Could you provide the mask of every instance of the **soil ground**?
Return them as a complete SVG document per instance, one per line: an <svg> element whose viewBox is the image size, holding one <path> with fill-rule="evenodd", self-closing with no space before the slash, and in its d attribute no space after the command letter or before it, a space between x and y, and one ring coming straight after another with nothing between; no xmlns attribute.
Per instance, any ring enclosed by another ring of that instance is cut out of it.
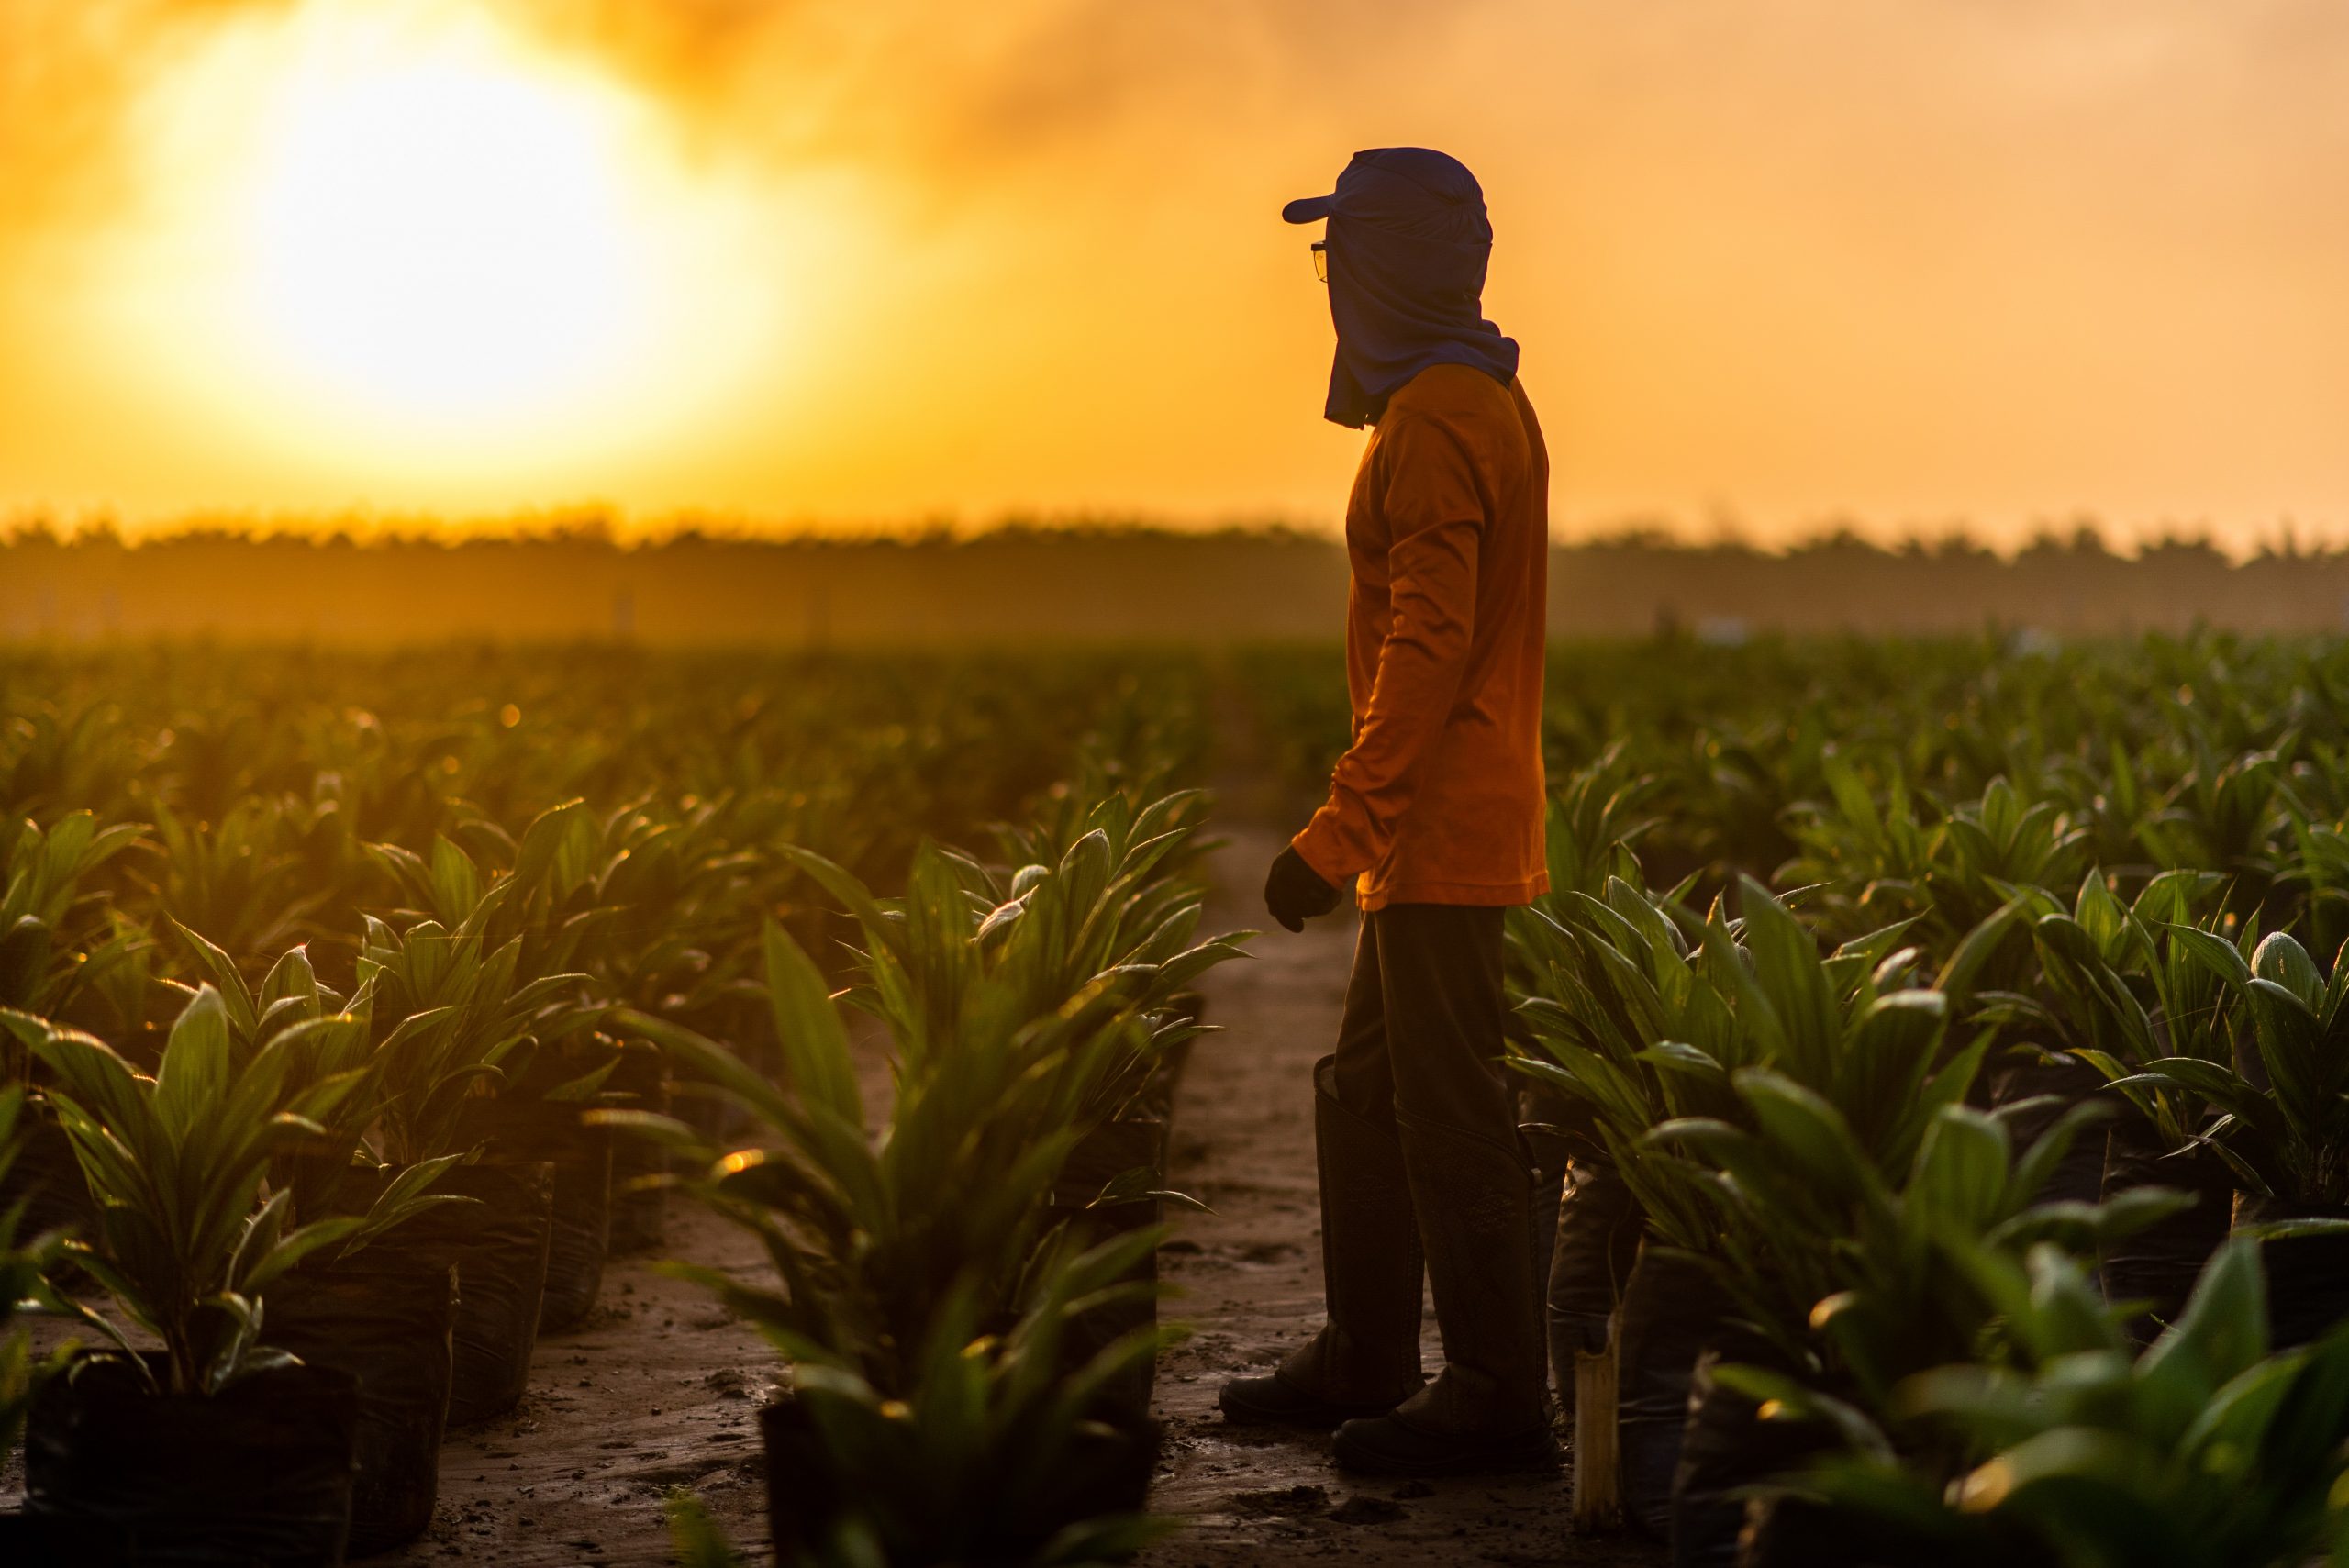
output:
<svg viewBox="0 0 2349 1568"><path fill-rule="evenodd" d="M1184 1217L1162 1262L1178 1294L1165 1310L1194 1330L1162 1363L1157 1406L1167 1437L1152 1504L1184 1526L1143 1558L1145 1568L1275 1563L1339 1557L1374 1568L1425 1563L1660 1564L1663 1552L1621 1538L1583 1540L1571 1536L1564 1475L1414 1483L1355 1481L1333 1467L1325 1437L1227 1427L1214 1407L1224 1376L1266 1368L1320 1321L1320 1270L1309 1069L1333 1037L1352 952L1353 920L1332 917L1297 937L1274 929L1254 941L1255 959L1218 968L1205 982L1211 1032L1196 1047L1177 1100L1174 1184L1213 1209ZM580 1331L541 1339L529 1396L511 1416L449 1438L437 1516L425 1539L373 1562L407 1568L454 1561L534 1568L588 1563L653 1565L669 1560L661 1499L671 1487L690 1487L755 1561L765 1561L764 1492L755 1412L779 1381L774 1358L755 1334L695 1287L664 1277L648 1258L614 1259L596 1313ZM1280 840L1269 828L1226 823L1208 930L1264 924L1251 894ZM669 1252L753 1276L765 1272L758 1250L725 1226L672 1206ZM16 1506L22 1471L0 1473L0 1506ZM1427 1318L1427 1364L1441 1363L1431 1311Z"/></svg>

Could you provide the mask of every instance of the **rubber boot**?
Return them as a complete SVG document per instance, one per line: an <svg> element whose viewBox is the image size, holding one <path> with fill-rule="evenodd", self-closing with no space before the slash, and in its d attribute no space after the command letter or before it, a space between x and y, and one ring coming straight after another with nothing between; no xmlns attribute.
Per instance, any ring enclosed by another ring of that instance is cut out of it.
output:
<svg viewBox="0 0 2349 1568"><path fill-rule="evenodd" d="M1436 1380L1384 1418L1350 1419L1338 1430L1332 1451L1342 1466L1366 1473L1431 1475L1553 1466L1558 1456L1545 1406L1545 1350L1531 1233L1532 1178L1523 1151L1467 1132L1397 1118L1447 1365Z"/></svg>
<svg viewBox="0 0 2349 1568"><path fill-rule="evenodd" d="M1401 1150L1394 1133L1347 1110L1335 1095L1334 1057L1323 1057L1315 1067L1315 1122L1327 1322L1310 1340L1289 1354L1271 1375L1236 1379L1224 1385L1219 1405L1230 1419L1312 1426L1326 1431L1350 1418L1385 1413L1421 1386L1419 1336L1423 1262Z"/></svg>

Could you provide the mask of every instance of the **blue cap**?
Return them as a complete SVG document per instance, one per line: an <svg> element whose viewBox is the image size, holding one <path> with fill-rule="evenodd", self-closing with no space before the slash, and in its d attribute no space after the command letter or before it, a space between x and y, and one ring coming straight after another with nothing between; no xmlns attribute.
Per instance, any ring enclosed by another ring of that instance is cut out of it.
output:
<svg viewBox="0 0 2349 1568"><path fill-rule="evenodd" d="M1458 217L1472 213L1480 225L1484 212L1481 188L1470 171L1456 159L1433 150L1408 147L1365 150L1355 154L1328 195L1293 200L1284 206L1281 217L1290 224L1305 224L1337 216L1402 228L1414 228L1432 217Z"/></svg>

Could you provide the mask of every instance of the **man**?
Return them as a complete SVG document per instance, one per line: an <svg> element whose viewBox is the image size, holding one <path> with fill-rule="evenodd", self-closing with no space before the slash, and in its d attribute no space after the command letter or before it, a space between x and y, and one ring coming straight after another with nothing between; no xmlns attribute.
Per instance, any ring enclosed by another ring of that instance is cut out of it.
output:
<svg viewBox="0 0 2349 1568"><path fill-rule="evenodd" d="M1273 865L1264 894L1270 914L1290 931L1334 908L1349 881L1364 913L1336 1051L1316 1066L1316 1118L1328 1324L1267 1376L1233 1380L1220 1394L1228 1418L1336 1428L1335 1456L1350 1469L1380 1473L1436 1473L1518 1467L1552 1460L1531 1232L1531 1178L1503 1068L1503 910L1546 892L1540 729L1544 643L1548 458L1533 411L1515 376L1519 347L1480 316L1491 234L1478 184L1463 164L1431 150L1400 148L1358 153L1328 196L1288 203L1287 222L1328 221L1321 261L1338 339L1326 413L1337 424L1375 427L1348 502L1350 749L1336 766L1328 800ZM1445 1366L1423 1386L1419 1341L1422 1268L1431 1286Z"/></svg>

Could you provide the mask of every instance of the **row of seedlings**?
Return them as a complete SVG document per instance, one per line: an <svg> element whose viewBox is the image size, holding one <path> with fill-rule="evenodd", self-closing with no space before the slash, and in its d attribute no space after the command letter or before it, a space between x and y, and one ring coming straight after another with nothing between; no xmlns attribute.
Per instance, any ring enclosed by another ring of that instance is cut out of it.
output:
<svg viewBox="0 0 2349 1568"><path fill-rule="evenodd" d="M1586 1517L1596 1523L1618 1500L1684 1562L1980 1562L1990 1546L2027 1562L2299 1562L2328 1539L2349 1410L2337 1387L2349 1294L2341 1288L2343 1042L2341 968L2327 975L2291 934L2259 936L2257 912L2313 928L2323 877L2242 912L2239 879L2211 871L2141 872L2131 905L2094 873L2066 902L2014 869L2063 865L2064 816L1993 793L1919 841L1920 874L1902 886L1830 884L1809 895L1827 929L1872 898L1899 919L1831 949L1756 884L1705 913L1642 890L1629 849L1609 847L1565 896L1520 920L1514 937L1530 1045L1520 1067L1578 1112L1553 1290L1553 1322L1580 1336L1559 1359L1620 1406L1575 1411ZM2087 1079L2108 1091L2038 1095Z"/></svg>
<svg viewBox="0 0 2349 1568"><path fill-rule="evenodd" d="M749 1119L755 1141L732 1150L711 1145L682 1119L612 1111L598 1118L663 1140L697 1168L684 1190L759 1239L777 1271L774 1288L705 1271L704 1283L769 1337L788 1367L788 1392L763 1411L772 1534L780 1561L898 1563L1102 1562L1135 1549L1166 1527L1143 1512L1158 1434L1148 1411L1155 1358L1171 1333L1156 1320L1160 1205L1186 1201L1164 1187L1171 1066L1200 1028L1195 982L1240 951L1238 935L1197 941L1200 893L1184 871L1198 827L1198 796L1116 794L1006 841L1008 868L932 845L918 852L902 898L882 899L837 865L804 853L799 863L856 921L855 984L837 997L800 945L778 926L764 935L765 992L783 1060L780 1087L719 1044L655 1018L620 1020L668 1048L685 1076L715 1084ZM879 1022L887 1044L861 1053L844 1006Z"/></svg>

